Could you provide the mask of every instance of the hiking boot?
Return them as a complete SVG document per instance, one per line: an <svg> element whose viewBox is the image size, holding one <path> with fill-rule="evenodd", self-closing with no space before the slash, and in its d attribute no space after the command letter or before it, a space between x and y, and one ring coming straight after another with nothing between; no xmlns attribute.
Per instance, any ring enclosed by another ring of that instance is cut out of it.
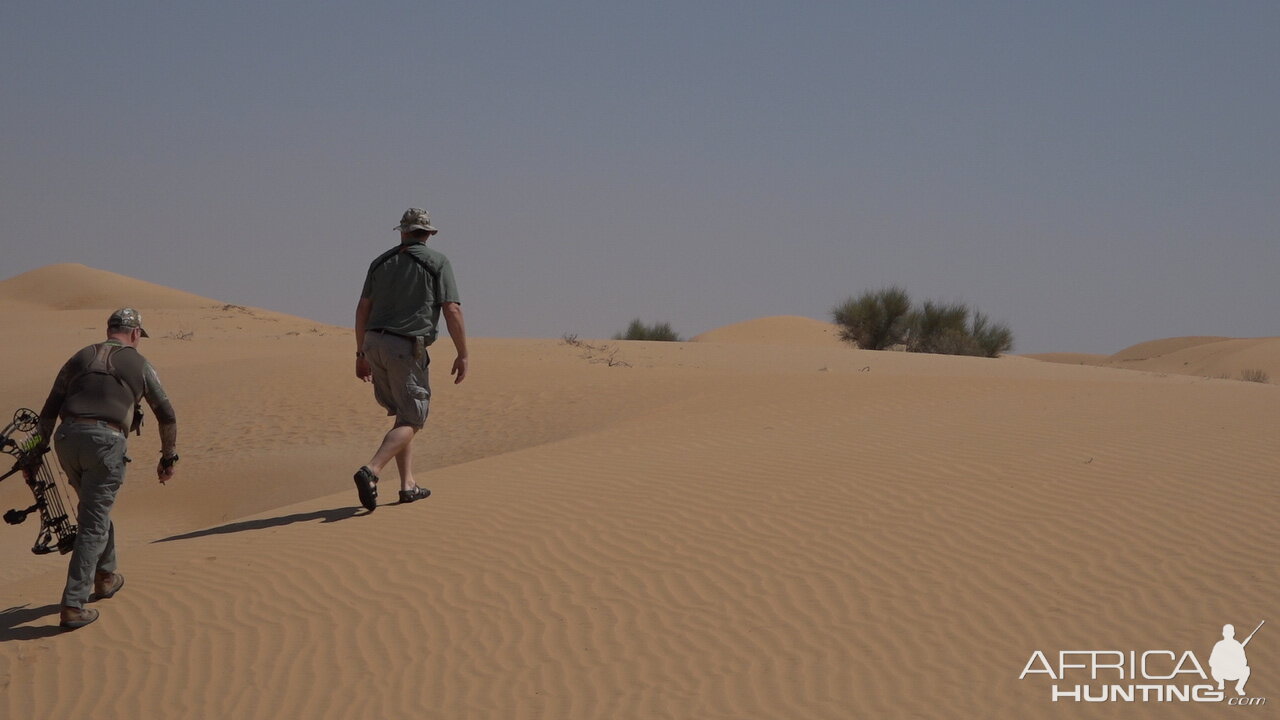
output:
<svg viewBox="0 0 1280 720"><path fill-rule="evenodd" d="M111 598L120 590L124 583L124 577L121 573L115 572L108 572L106 573L97 573L95 578L94 589L94 593L90 600L98 600Z"/></svg>
<svg viewBox="0 0 1280 720"><path fill-rule="evenodd" d="M70 629L80 628L97 620L99 616L99 611L95 609L78 608L62 606L60 616L60 627Z"/></svg>

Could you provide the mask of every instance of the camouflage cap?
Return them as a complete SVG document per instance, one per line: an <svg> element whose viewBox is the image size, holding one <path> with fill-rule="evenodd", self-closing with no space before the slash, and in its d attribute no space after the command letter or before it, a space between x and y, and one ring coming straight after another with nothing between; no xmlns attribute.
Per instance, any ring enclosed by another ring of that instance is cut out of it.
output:
<svg viewBox="0 0 1280 720"><path fill-rule="evenodd" d="M395 228L403 233L418 230L425 230L433 233L438 232L430 223L430 216L428 212L419 208L410 208L403 213L400 224Z"/></svg>
<svg viewBox="0 0 1280 720"><path fill-rule="evenodd" d="M140 313L134 308L126 307L117 310L111 314L108 320L108 328L137 329L141 330L142 337L151 337L143 327Z"/></svg>

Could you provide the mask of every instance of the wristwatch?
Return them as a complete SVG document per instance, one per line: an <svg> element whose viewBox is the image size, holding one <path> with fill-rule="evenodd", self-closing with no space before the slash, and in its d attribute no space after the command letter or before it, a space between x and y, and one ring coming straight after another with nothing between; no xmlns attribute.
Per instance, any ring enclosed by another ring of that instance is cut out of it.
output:
<svg viewBox="0 0 1280 720"><path fill-rule="evenodd" d="M172 468L180 459L179 455L176 453L167 457L163 456L161 457L160 464L162 468L167 469Z"/></svg>

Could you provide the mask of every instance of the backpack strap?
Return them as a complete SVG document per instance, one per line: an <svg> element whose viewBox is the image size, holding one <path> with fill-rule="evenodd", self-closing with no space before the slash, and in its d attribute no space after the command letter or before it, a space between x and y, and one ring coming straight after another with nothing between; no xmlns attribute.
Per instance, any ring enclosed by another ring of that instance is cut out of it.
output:
<svg viewBox="0 0 1280 720"><path fill-rule="evenodd" d="M386 262L400 252L402 246L397 246L379 255L372 264L369 271L370 273L374 272Z"/></svg>

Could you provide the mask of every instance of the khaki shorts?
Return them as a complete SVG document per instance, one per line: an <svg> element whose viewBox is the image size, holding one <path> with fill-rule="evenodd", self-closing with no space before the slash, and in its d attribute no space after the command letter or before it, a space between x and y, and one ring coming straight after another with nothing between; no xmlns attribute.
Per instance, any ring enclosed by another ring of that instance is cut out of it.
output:
<svg viewBox="0 0 1280 720"><path fill-rule="evenodd" d="M411 426L419 430L424 426L428 415L431 394L428 377L429 356L425 351L420 362L414 359L414 339L371 330L366 332L362 350L372 369L375 398L380 405L387 410L387 415L396 417L396 426Z"/></svg>

